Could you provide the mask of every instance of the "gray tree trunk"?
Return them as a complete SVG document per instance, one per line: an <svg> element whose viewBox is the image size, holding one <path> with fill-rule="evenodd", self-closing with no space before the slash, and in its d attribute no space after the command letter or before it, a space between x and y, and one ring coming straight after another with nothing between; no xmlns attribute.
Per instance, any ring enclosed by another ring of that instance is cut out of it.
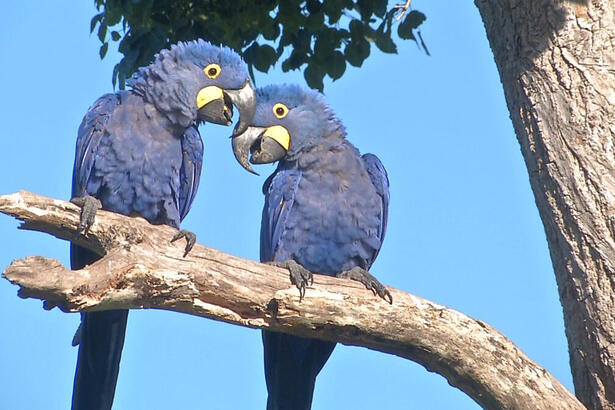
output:
<svg viewBox="0 0 615 410"><path fill-rule="evenodd" d="M480 11L500 75L512 121L526 162L534 195L545 229L562 303L573 377L577 397L590 409L615 409L615 77L615 2L604 0L559 1L555 0L475 0Z"/></svg>

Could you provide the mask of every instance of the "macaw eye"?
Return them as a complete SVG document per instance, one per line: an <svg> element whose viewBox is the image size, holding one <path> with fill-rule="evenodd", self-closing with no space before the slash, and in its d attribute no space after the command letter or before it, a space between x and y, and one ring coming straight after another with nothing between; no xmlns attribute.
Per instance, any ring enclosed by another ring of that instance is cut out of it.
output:
<svg viewBox="0 0 615 410"><path fill-rule="evenodd" d="M221 71L221 67L217 64L213 63L206 66L203 71L210 79L214 79L218 77Z"/></svg>
<svg viewBox="0 0 615 410"><path fill-rule="evenodd" d="M285 105L281 103L276 103L273 107L273 112L275 116L279 119L281 119L285 117L288 113L289 112L289 108Z"/></svg>

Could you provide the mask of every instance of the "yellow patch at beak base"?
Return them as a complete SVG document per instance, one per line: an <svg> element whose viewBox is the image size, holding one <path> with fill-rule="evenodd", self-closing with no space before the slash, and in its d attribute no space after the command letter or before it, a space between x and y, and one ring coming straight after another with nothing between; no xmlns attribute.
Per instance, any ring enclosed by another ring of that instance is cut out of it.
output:
<svg viewBox="0 0 615 410"><path fill-rule="evenodd" d="M271 138L278 142L287 152L290 146L290 134L285 127L278 125L268 127L265 131L263 135Z"/></svg>
<svg viewBox="0 0 615 410"><path fill-rule="evenodd" d="M212 101L223 98L223 93L222 89L216 86L209 86L200 90L197 95L196 100L198 110L207 104Z"/></svg>

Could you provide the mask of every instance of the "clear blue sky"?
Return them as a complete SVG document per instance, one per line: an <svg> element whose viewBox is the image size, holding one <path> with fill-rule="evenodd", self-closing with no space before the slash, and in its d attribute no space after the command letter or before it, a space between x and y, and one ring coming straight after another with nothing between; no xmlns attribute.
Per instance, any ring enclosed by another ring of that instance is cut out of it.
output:
<svg viewBox="0 0 615 410"><path fill-rule="evenodd" d="M411 42L399 43L399 55L385 55L375 50L362 69L350 68L338 82L326 84L327 100L347 127L349 139L363 152L377 153L388 170L391 183L391 200L387 238L372 272L385 283L459 310L494 326L572 389L562 315L544 233L530 188L527 173L510 121L498 75L477 9L469 2L418 2L414 5L429 16L421 31L433 55L427 57ZM111 69L120 57L113 49L103 62L98 57L99 39L89 35L89 22L95 11L91 1L57 2L28 0L0 2L0 78L4 79L0 108L0 194L25 189L56 198L69 198L76 132L84 112L97 97L111 90ZM130 316L114 409L264 409L266 399L260 332L185 315L159 311L132 311ZM42 310L40 301L18 299L15 287L0 279L0 409L68 409L77 351L69 345L79 320L78 314ZM411 362L362 348L339 346L317 380L313 409L476 409L476 404L442 378ZM200 243L244 257L258 259L258 235L262 202L261 185L273 166L260 167L261 178L244 172L234 161L228 138L231 129L210 124L200 128L205 141L205 164L198 196L184 227L196 232ZM18 231L14 220L0 215L0 268L4 269L14 258L36 255L58 258L68 266L68 243L43 234ZM268 75L257 75L257 86L275 82L302 82L301 73L283 73L277 68Z"/></svg>

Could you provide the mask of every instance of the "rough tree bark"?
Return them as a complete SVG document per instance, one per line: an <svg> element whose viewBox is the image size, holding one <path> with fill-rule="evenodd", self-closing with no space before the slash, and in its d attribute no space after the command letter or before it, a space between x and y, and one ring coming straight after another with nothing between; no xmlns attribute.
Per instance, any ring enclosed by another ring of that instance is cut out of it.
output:
<svg viewBox="0 0 615 410"><path fill-rule="evenodd" d="M563 308L574 384L577 396L588 408L615 409L615 82L615 2L603 0L475 0L482 17L500 75L512 120L530 176L530 181L545 229Z"/></svg>
<svg viewBox="0 0 615 410"><path fill-rule="evenodd" d="M131 218L101 210L87 237L75 236L80 210L70 203L23 192L0 196L0 211L25 221L20 228L47 232L89 248L106 257L83 269L72 272L55 260L36 256L14 261L2 275L20 288L19 296L43 299L48 308L57 306L66 311L142 308L156 308L188 313L250 327L268 329L366 347L412 360L445 377L450 384L461 389L483 407L497 409L552 409L583 409L581 403L545 370L532 361L509 340L487 324L440 305L395 289L390 289L394 302L391 306L355 282L318 275L301 302L296 288L290 284L287 271L236 257L197 244L185 259L182 246L168 242L175 232L171 227L150 225L143 218Z"/></svg>

